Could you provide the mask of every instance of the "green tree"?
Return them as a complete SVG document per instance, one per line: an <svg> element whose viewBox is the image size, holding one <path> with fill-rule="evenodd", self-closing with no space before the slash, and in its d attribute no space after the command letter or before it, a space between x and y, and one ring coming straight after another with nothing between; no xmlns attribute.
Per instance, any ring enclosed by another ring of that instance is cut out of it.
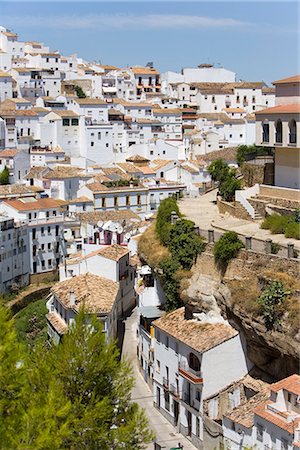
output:
<svg viewBox="0 0 300 450"><path fill-rule="evenodd" d="M91 319L90 326L85 325L87 316L83 310L78 315L75 323L64 337L62 344L47 349L38 344L31 352L26 352L17 341L13 322L8 318L3 306L0 313L0 448L4 450L21 450L100 449L106 450L117 449L142 449L153 437L144 414L130 398L133 379L130 368L126 362L120 362L118 352L114 343L106 343L105 338L100 321L95 318Z"/></svg>
<svg viewBox="0 0 300 450"><path fill-rule="evenodd" d="M158 236L162 244L166 245L169 240L169 236L171 228L171 214L173 211L180 217L181 215L176 200L172 198L165 198L160 204L158 209L155 228Z"/></svg>
<svg viewBox="0 0 300 450"><path fill-rule="evenodd" d="M9 184L9 171L7 167L5 166L3 170L0 174L0 185L5 185Z"/></svg>
<svg viewBox="0 0 300 450"><path fill-rule="evenodd" d="M261 307L261 311L264 318L266 329L270 330L276 325L280 322L280 319L284 312L284 305L287 295L291 293L285 289L283 283L275 280L276 281L269 281L267 286L264 290L261 295L257 300L257 302Z"/></svg>
<svg viewBox="0 0 300 450"><path fill-rule="evenodd" d="M75 86L75 91L78 98L86 98L86 95L83 90L80 86Z"/></svg>
<svg viewBox="0 0 300 450"><path fill-rule="evenodd" d="M208 171L211 176L212 180L215 181L221 182L225 179L226 179L230 171L230 169L228 165L225 161L221 159L218 159L214 161L208 166Z"/></svg>
<svg viewBox="0 0 300 450"><path fill-rule="evenodd" d="M239 189L241 189L241 181L235 177L235 176L234 172L229 172L229 173L226 178L221 181L219 188L219 192L221 196L224 201L233 201L235 197L235 191Z"/></svg>
<svg viewBox="0 0 300 450"><path fill-rule="evenodd" d="M169 235L169 240L168 247L171 252L174 259L185 269L190 269L195 261L197 256L204 248L204 244L202 239L199 235L195 233L195 225L192 221L185 219L179 219L176 223L171 229Z"/></svg>
<svg viewBox="0 0 300 450"><path fill-rule="evenodd" d="M259 147L255 145L239 145L237 149L237 153L236 157L238 165L240 166L245 162L246 158L247 155L252 154L255 156L264 155L271 155L272 153L272 149L267 147Z"/></svg>
<svg viewBox="0 0 300 450"><path fill-rule="evenodd" d="M182 306L182 302L179 295L179 290L180 284L178 279L176 275L177 270L180 269L180 264L173 257L169 257L163 261L160 265L162 272L161 278L164 290L166 303L165 304L165 310L170 311L176 309Z"/></svg>
<svg viewBox="0 0 300 450"><path fill-rule="evenodd" d="M236 257L240 249L244 247L244 244L240 240L236 232L231 231L224 233L221 237L214 245L213 251L215 260L217 263L224 267L228 264L230 260Z"/></svg>

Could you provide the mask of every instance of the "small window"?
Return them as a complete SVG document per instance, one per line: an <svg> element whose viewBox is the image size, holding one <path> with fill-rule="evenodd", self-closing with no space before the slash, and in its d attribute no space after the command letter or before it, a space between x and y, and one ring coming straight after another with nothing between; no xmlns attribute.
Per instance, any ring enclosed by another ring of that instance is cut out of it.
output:
<svg viewBox="0 0 300 450"><path fill-rule="evenodd" d="M94 146L94 142L91 142L90 145L92 148Z"/></svg>
<svg viewBox="0 0 300 450"><path fill-rule="evenodd" d="M63 121L63 126L69 126L70 124L70 119L68 119L64 118Z"/></svg>
<svg viewBox="0 0 300 450"><path fill-rule="evenodd" d="M106 206L106 198L104 197L102 197L101 201L102 199L102 208L105 208Z"/></svg>
<svg viewBox="0 0 300 450"><path fill-rule="evenodd" d="M160 372L160 361L158 360L156 360L156 370L159 374Z"/></svg>
<svg viewBox="0 0 300 450"><path fill-rule="evenodd" d="M74 117L71 121L72 126L78 126L79 124L79 119L75 118Z"/></svg>
<svg viewBox="0 0 300 450"><path fill-rule="evenodd" d="M166 338L165 344L166 348L169 348L169 338L167 335Z"/></svg>

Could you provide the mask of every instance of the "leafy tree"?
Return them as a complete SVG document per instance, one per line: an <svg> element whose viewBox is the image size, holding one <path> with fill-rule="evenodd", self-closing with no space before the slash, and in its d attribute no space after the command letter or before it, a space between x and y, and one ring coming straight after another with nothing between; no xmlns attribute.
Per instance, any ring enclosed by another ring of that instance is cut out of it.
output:
<svg viewBox="0 0 300 450"><path fill-rule="evenodd" d="M195 226L194 222L184 219L180 219L171 229L169 235L169 240L168 247L171 252L174 259L185 269L190 269L194 262L198 254L204 249L204 245L203 241L201 237L195 233L194 226Z"/></svg>
<svg viewBox="0 0 300 450"><path fill-rule="evenodd" d="M87 448L108 450L115 449L142 449L153 437L144 414L130 398L133 379L130 368L126 362L120 362L118 352L114 343L106 343L100 322L95 318L91 319L90 326L86 325L86 314L82 310L78 315L75 323L64 337L62 344L53 347L48 350L39 345L30 352L26 352L17 341L13 322L8 318L3 306L0 312L0 448L18 450L71 449L82 450Z"/></svg>
<svg viewBox="0 0 300 450"><path fill-rule="evenodd" d="M237 149L237 153L236 157L238 165L240 166L245 162L246 158L247 155L252 154L255 156L272 154L272 150L270 148L266 147L259 147L255 145L239 145Z"/></svg>
<svg viewBox="0 0 300 450"><path fill-rule="evenodd" d="M9 171L7 167L5 166L3 170L0 174L0 185L5 185L9 184Z"/></svg>
<svg viewBox="0 0 300 450"><path fill-rule="evenodd" d="M221 196L224 201L233 201L235 197L235 191L239 189L241 189L241 181L235 177L235 175L233 172L229 172L229 173L226 178L221 181L219 188L219 192Z"/></svg>
<svg viewBox="0 0 300 450"><path fill-rule="evenodd" d="M265 323L267 329L270 330L276 325L280 322L280 319L284 312L284 303L287 296L290 292L285 289L283 283L280 281L269 281L267 286L264 290L261 295L257 300L257 302L261 307Z"/></svg>
<svg viewBox="0 0 300 450"><path fill-rule="evenodd" d="M160 264L160 268L162 269L162 273L161 277L165 295L166 302L165 307L167 311L170 311L178 308L182 306L182 302L179 295L179 290L180 284L178 279L176 275L177 270L180 269L180 264L173 257L169 257Z"/></svg>
<svg viewBox="0 0 300 450"><path fill-rule="evenodd" d="M244 244L240 240L236 232L230 231L225 233L224 233L218 241L214 245L213 251L216 262L222 266L226 266L230 260L236 257L240 249L244 247Z"/></svg>
<svg viewBox="0 0 300 450"><path fill-rule="evenodd" d="M165 198L160 204L157 215L156 222L156 231L160 240L162 244L166 245L169 240L169 236L171 228L171 214L174 210L179 217L181 216L176 200L172 198Z"/></svg>
<svg viewBox="0 0 300 450"><path fill-rule="evenodd" d="M221 182L226 179L230 171L230 169L228 165L225 161L221 159L218 159L214 161L208 166L208 171L211 176L212 180L215 181Z"/></svg>
<svg viewBox="0 0 300 450"><path fill-rule="evenodd" d="M86 98L86 95L83 90L80 86L75 86L75 91L78 98Z"/></svg>

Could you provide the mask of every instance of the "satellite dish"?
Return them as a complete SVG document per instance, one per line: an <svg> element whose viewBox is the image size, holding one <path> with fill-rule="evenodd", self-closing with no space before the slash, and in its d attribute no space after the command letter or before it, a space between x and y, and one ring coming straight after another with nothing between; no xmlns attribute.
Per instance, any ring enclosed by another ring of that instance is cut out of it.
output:
<svg viewBox="0 0 300 450"><path fill-rule="evenodd" d="M100 228L102 228L104 224L104 222L100 220L97 222L97 226Z"/></svg>
<svg viewBox="0 0 300 450"><path fill-rule="evenodd" d="M125 238L127 241L131 238L131 234L127 232L124 237L125 237Z"/></svg>
<svg viewBox="0 0 300 450"><path fill-rule="evenodd" d="M66 239L70 239L72 237L72 233L70 229L65 229L64 232L64 238Z"/></svg>
<svg viewBox="0 0 300 450"><path fill-rule="evenodd" d="M110 221L109 221L105 223L104 222L103 229L108 231L110 229L110 225L113 223Z"/></svg>
<svg viewBox="0 0 300 450"><path fill-rule="evenodd" d="M118 234L121 234L123 232L123 228L120 224L120 226L118 226L117 231Z"/></svg>

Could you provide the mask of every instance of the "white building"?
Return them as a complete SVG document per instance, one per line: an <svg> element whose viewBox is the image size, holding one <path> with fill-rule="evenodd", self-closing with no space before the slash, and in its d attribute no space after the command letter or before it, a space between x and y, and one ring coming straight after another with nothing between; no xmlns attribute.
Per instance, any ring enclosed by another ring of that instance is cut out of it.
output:
<svg viewBox="0 0 300 450"><path fill-rule="evenodd" d="M196 316L190 319L185 319L185 309L181 308L153 322L155 330L154 353L154 377L153 384L154 402L156 406L165 417L178 428L181 433L191 439L197 448L203 448L203 401L245 375L252 366L245 354L245 344L239 332L226 323L215 323L201 322Z"/></svg>
<svg viewBox="0 0 300 450"><path fill-rule="evenodd" d="M260 450L270 449L275 450L296 450L300 445L300 376L295 374L274 384L270 385L270 389L264 390L236 408L229 414L223 418L223 423L224 443L229 450L242 450L248 448L254 448Z"/></svg>
<svg viewBox="0 0 300 450"><path fill-rule="evenodd" d="M0 218L0 229L1 233L0 240L0 290L2 294L12 289L19 289L29 283L30 263L30 252L28 226L25 224L15 224L14 219L2 215Z"/></svg>
<svg viewBox="0 0 300 450"><path fill-rule="evenodd" d="M23 183L23 179L28 172L30 167L30 159L28 150L6 149L0 151L0 171L3 171L6 166L9 172L9 184L19 183Z"/></svg>
<svg viewBox="0 0 300 450"><path fill-rule="evenodd" d="M57 268L64 255L64 244L63 239L64 217L61 208L63 202L49 198L44 198L36 199L32 197L9 200L4 200L0 205L0 212L13 218L17 224L28 224L29 242L28 250L30 253L30 273L33 274L47 272L51 271Z"/></svg>
<svg viewBox="0 0 300 450"><path fill-rule="evenodd" d="M2 102L8 98L11 98L12 96L12 77L9 73L5 72L0 69L0 102ZM1 53L0 55L1 57Z"/></svg>

